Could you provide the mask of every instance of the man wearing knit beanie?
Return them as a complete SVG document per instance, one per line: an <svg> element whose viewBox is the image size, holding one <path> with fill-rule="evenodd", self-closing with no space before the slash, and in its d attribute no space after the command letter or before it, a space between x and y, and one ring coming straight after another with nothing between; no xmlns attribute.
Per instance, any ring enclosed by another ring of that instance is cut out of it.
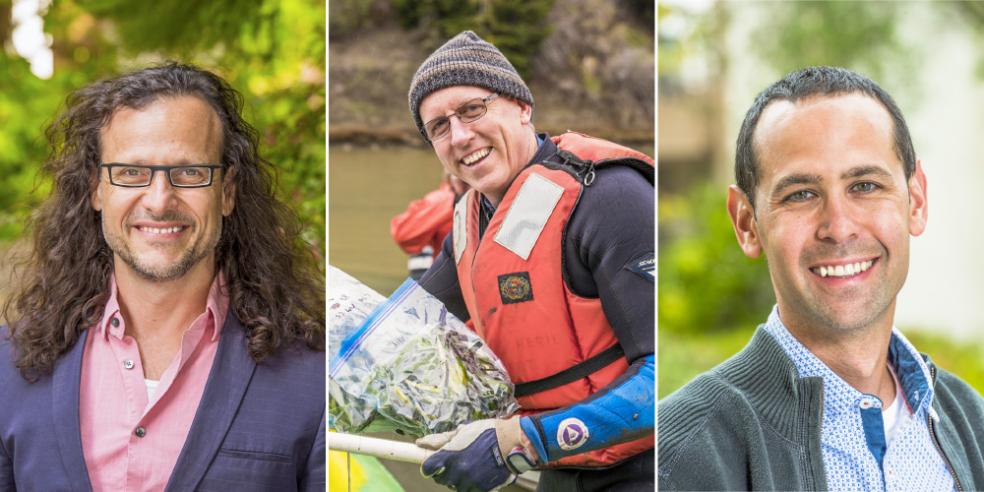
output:
<svg viewBox="0 0 984 492"><path fill-rule="evenodd" d="M523 416L470 422L451 432L422 437L417 444L437 451L420 467L424 475L458 490L493 490L511 483L517 475L534 467L542 470L538 491L654 489L654 218L653 160L646 155L611 142L574 133L553 137L536 133L532 125L533 95L521 76L499 49L468 30L446 42L422 63L411 81L408 96L411 116L421 135L433 148L445 171L472 187L455 205L453 231L445 240L440 255L419 282L461 319L468 320L501 359L512 377Z"/></svg>

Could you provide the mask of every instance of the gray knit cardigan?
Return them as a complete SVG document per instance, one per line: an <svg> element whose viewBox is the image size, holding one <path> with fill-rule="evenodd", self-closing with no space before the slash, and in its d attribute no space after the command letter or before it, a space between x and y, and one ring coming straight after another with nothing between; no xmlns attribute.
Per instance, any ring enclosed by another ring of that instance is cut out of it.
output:
<svg viewBox="0 0 984 492"><path fill-rule="evenodd" d="M778 343L760 326L747 346L736 355L692 381L660 402L658 406L658 482L660 491L677 490L823 490L827 489L820 442L823 401L823 383L820 377L799 378L794 366ZM934 376L934 407L941 419L931 427L961 490L984 490L984 400L976 391L953 375L938 369L923 355Z"/></svg>

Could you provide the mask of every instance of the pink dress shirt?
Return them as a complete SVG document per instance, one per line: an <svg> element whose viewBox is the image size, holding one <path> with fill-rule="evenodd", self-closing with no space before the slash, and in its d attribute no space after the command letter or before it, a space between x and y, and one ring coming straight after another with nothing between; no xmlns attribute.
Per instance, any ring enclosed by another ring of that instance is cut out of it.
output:
<svg viewBox="0 0 984 492"><path fill-rule="evenodd" d="M221 276L217 274L208 294L206 310L194 321L183 335L179 351L163 373L152 399L148 400L148 393L137 343L134 338L125 334L126 325L119 308L115 278L110 281L111 294L99 324L89 330L82 361L79 410L83 453L93 491L162 491L166 486L195 416L218 346L220 333L228 310L228 297L221 287Z"/></svg>

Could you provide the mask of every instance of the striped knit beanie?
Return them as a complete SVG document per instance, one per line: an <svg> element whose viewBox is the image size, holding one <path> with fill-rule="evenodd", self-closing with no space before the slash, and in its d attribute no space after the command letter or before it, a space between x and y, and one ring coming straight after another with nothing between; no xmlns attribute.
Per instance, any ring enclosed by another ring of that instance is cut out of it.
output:
<svg viewBox="0 0 984 492"><path fill-rule="evenodd" d="M482 87L524 102L532 106L534 102L531 92L512 64L496 47L482 39L472 31L464 31L448 41L429 56L418 68L411 82L408 97L412 117L421 135L428 140L419 112L420 103L427 95L444 88L454 86L475 86Z"/></svg>

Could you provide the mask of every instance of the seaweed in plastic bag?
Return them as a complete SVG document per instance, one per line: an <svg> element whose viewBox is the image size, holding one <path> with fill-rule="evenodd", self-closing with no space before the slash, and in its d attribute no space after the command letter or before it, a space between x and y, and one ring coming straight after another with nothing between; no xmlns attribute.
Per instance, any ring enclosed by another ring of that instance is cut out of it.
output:
<svg viewBox="0 0 984 492"><path fill-rule="evenodd" d="M513 394L513 385L500 361L478 336L447 310L442 303L409 279L387 300L337 268L329 267L329 345L331 352L329 375L329 428L344 432L392 431L417 437L428 434L451 430L464 423L485 418L509 416L518 409Z"/></svg>

